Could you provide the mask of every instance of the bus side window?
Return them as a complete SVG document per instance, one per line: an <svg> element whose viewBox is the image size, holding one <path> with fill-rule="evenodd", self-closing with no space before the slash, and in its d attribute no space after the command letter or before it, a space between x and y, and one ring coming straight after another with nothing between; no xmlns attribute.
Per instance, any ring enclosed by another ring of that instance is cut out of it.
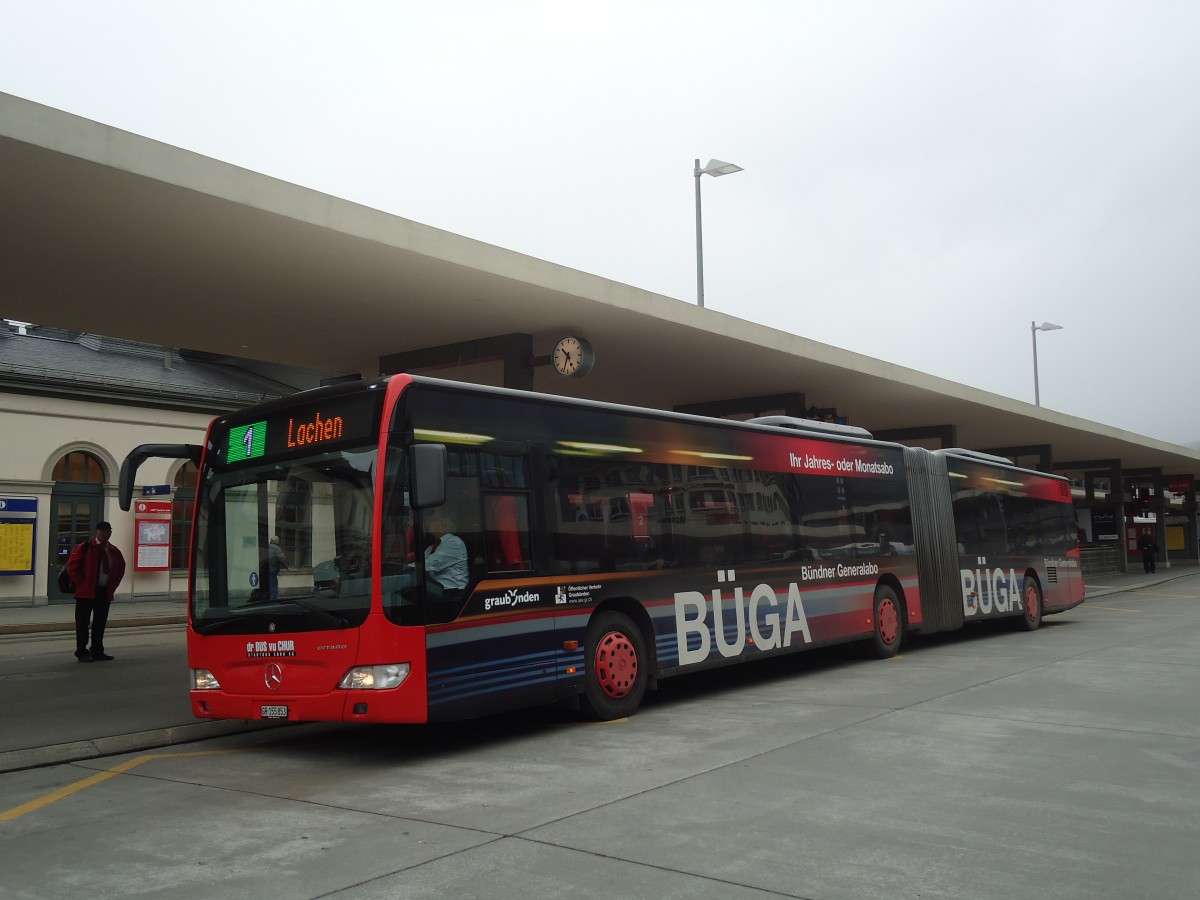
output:
<svg viewBox="0 0 1200 900"><path fill-rule="evenodd" d="M494 572L532 569L529 531L528 500L524 494L489 494L484 495L486 558L488 570Z"/></svg>
<svg viewBox="0 0 1200 900"><path fill-rule="evenodd" d="M505 572L533 569L529 520L528 459L523 453L483 452L479 455L482 511L482 564L488 572Z"/></svg>

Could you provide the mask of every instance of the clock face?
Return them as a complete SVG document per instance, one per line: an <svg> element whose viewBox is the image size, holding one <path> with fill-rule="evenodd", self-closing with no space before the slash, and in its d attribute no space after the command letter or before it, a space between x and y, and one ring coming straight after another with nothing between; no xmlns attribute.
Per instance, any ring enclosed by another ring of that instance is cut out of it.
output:
<svg viewBox="0 0 1200 900"><path fill-rule="evenodd" d="M569 336L558 341L552 355L552 361L556 371L563 375L580 377L586 374L590 369L594 360L594 356L590 345L585 339Z"/></svg>

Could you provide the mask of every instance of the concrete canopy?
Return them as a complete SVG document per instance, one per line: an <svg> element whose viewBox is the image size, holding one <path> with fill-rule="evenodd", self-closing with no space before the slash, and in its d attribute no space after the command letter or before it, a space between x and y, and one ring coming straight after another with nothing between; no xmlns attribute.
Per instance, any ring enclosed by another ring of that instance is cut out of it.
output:
<svg viewBox="0 0 1200 900"><path fill-rule="evenodd" d="M1199 452L958 384L430 227L281 181L5 94L0 98L0 316L177 347L338 372L377 373L382 356L516 332L531 334L534 355L549 354L558 337L577 333L594 345L597 365L585 379L562 378L546 365L535 369L535 390L661 408L800 391L810 406L835 407L853 423L875 432L954 424L961 447L988 448L1051 444L1055 462L1118 459L1125 468L1159 468L1170 474L1200 473ZM432 374L482 383L501 384L499 363L451 367Z"/></svg>

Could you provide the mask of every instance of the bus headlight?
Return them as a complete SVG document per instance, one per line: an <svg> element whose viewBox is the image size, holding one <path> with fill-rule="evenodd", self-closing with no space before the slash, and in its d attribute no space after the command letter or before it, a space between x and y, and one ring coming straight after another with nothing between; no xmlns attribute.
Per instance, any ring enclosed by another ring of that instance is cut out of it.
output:
<svg viewBox="0 0 1200 900"><path fill-rule="evenodd" d="M339 684L339 689L354 690L384 690L396 688L402 684L410 673L410 664L406 663L393 664L355 667L346 674Z"/></svg>
<svg viewBox="0 0 1200 900"><path fill-rule="evenodd" d="M221 690L219 682L211 672L205 669L192 669L192 690Z"/></svg>

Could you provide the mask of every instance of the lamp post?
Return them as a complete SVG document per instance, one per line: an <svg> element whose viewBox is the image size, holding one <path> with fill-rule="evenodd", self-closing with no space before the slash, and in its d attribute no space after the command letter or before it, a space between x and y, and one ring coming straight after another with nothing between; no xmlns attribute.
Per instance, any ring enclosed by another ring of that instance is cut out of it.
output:
<svg viewBox="0 0 1200 900"><path fill-rule="evenodd" d="M1049 322L1045 322L1039 325L1034 320L1031 324L1031 329L1033 348L1033 364L1035 395L1035 405L1040 406L1040 394L1038 374L1037 343L1037 331L1045 331L1060 330L1064 327Z"/></svg>
<svg viewBox="0 0 1200 900"><path fill-rule="evenodd" d="M700 165L700 160L696 158L694 167L696 227L697 265L697 306L704 308L703 255L702 246L701 197L700 176L706 174L716 177L741 171L742 167L735 164L717 160L710 160L707 166L702 169Z"/></svg>
<svg viewBox="0 0 1200 900"><path fill-rule="evenodd" d="M1161 504L1160 509L1161 527L1155 530L1161 533L1163 543L1164 567L1169 570L1171 566L1169 555L1167 523L1167 514L1169 507L1169 499L1164 485L1164 490L1160 492L1160 498Z"/></svg>

